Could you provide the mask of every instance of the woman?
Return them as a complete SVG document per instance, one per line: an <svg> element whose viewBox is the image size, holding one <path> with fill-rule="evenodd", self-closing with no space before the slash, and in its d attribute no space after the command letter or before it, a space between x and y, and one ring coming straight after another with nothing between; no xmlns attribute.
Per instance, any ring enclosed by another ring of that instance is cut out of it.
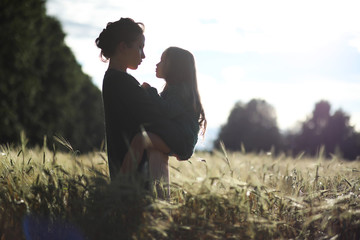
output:
<svg viewBox="0 0 360 240"><path fill-rule="evenodd" d="M120 20L108 23L106 27L95 41L96 45L101 49L101 57L105 62L109 60L109 66L104 76L102 91L105 115L105 123L108 159L109 164L110 178L113 180L118 173L122 164L125 154L127 153L129 144L136 133L140 131L141 126L148 127L166 118L159 110L155 103L150 100L150 96L142 89L137 80L126 72L129 69L137 69L145 55L143 50L145 40L143 32L143 24L134 22L131 18L121 18Z"/></svg>

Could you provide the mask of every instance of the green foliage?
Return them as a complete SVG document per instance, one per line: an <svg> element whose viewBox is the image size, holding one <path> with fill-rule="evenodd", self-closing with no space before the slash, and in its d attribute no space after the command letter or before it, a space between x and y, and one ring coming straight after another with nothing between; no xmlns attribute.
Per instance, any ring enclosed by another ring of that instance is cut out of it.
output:
<svg viewBox="0 0 360 240"><path fill-rule="evenodd" d="M31 145L41 144L45 134L50 140L55 135L61 135L70 141L75 148L85 152L100 146L104 137L103 114L100 90L92 83L90 77L83 73L72 52L65 44L64 39L65 35L58 20L46 15L45 0L21 0L17 1L3 0L0 4L0 37L2 41L0 48L0 104L0 143L19 143L19 136L21 131L25 131Z"/></svg>
<svg viewBox="0 0 360 240"><path fill-rule="evenodd" d="M215 142L215 147L219 149L220 147L220 143L222 140L227 148L233 151L241 150L241 145L243 144L246 150L251 152L254 151L270 151L272 147L278 147L280 144L280 134L277 126L275 109L264 100L253 99L245 105L239 102L235 104L229 116L226 124L222 126L217 140Z"/></svg>
<svg viewBox="0 0 360 240"><path fill-rule="evenodd" d="M0 160L0 238L4 240L11 239L25 239L25 235L30 236L61 236L65 239L75 235L80 239L298 239L358 239L360 235L360 187L359 162L347 162L335 158L331 160L315 159L296 159L278 156L233 153L197 154L188 162L181 162L171 159L171 197L169 201L158 199L145 189L142 182L119 178L109 184L106 162L103 158L104 153L96 153L80 156L72 152L68 154L52 152L45 148L29 150L25 147L17 149L2 147Z"/></svg>

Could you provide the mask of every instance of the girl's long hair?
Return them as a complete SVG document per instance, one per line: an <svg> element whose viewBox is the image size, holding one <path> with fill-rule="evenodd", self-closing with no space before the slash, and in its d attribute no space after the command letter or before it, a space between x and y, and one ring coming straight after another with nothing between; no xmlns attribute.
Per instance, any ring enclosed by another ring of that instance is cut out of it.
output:
<svg viewBox="0 0 360 240"><path fill-rule="evenodd" d="M186 100L191 104L195 113L199 115L199 125L201 129L201 135L204 135L206 130L207 122L204 111L199 94L196 73L195 60L192 54L188 51L181 48L175 47L170 47L164 51L165 61L165 76L166 84L164 90L166 90L169 84L175 84L183 87L183 92L181 93Z"/></svg>

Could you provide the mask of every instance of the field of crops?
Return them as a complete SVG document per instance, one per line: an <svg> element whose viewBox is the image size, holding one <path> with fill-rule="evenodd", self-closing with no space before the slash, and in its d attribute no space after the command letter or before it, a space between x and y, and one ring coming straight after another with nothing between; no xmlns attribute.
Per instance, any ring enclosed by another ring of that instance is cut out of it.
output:
<svg viewBox="0 0 360 240"><path fill-rule="evenodd" d="M360 161L348 162L335 157L325 160L320 152L317 158L308 158L301 156L290 158L284 155L274 156L270 153L261 154L216 152L211 154L198 152L188 161L180 162L170 157L171 195L169 201L156 198L153 192L144 187L144 182L133 179L120 178L110 184L107 171L106 153L96 152L86 155L79 155L73 151L62 153L43 148L28 149L24 146L19 148L3 146L0 153L0 240L17 239L360 239Z"/></svg>

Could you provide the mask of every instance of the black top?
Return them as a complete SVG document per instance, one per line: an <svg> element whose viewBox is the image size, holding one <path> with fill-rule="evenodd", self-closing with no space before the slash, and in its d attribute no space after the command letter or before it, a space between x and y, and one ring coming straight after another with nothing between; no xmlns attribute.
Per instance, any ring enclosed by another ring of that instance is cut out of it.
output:
<svg viewBox="0 0 360 240"><path fill-rule="evenodd" d="M113 178L119 170L132 139L136 133L140 131L140 126L143 126L147 131L152 132L160 136L173 152L178 155L181 159L187 159L191 157L194 147L196 143L199 130L199 126L197 122L198 116L192 113L189 108L177 92L176 87L170 87L167 91L162 93L162 98L158 95L156 89L152 88L146 90L141 87L136 79L127 73L111 69L106 71L103 82L103 91L102 89L104 108L108 158L111 178Z"/></svg>
<svg viewBox="0 0 360 240"><path fill-rule="evenodd" d="M132 138L138 132L141 125L145 126L158 120L164 118L164 117L146 92L139 86L139 82L133 77L127 73L111 69L106 71L103 82L103 87L102 91L105 116L105 123L107 147L109 165L111 179L116 175L120 168Z"/></svg>

